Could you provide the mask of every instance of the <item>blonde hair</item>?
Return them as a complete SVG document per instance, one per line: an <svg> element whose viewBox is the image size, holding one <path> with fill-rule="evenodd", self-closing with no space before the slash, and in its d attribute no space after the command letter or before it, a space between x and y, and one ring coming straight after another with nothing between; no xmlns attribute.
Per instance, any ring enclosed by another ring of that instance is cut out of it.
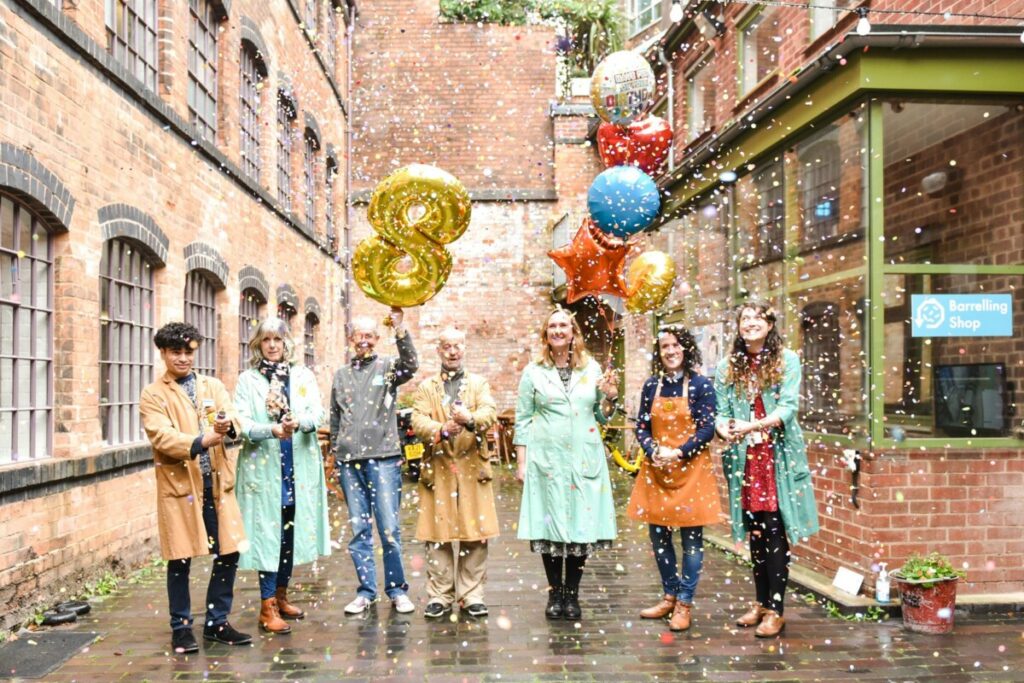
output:
<svg viewBox="0 0 1024 683"><path fill-rule="evenodd" d="M585 345L582 330L573 312L557 306L546 318L540 328L540 337L542 344L542 348L536 362L542 365L553 367L555 365L547 339L547 331L553 316L557 314L563 314L569 318L573 332L573 337L570 343L570 366L575 369L582 369L592 358Z"/></svg>
<svg viewBox="0 0 1024 683"><path fill-rule="evenodd" d="M270 316L261 321L255 328L248 344L250 351L250 367L256 368L264 358L261 348L261 343L265 337L271 334L278 334L284 340L284 361L290 364L295 364L294 355L295 345L290 328L286 322L280 318L274 316Z"/></svg>

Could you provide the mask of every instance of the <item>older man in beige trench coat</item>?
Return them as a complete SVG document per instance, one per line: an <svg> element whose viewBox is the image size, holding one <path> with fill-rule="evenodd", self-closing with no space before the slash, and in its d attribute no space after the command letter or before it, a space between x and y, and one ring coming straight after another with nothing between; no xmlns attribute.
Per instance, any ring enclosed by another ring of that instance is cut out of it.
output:
<svg viewBox="0 0 1024 683"><path fill-rule="evenodd" d="M415 394L412 421L415 432L425 445L419 485L420 503L416 537L427 544L428 604L424 613L429 620L450 614L453 604L459 599L465 612L474 618L488 615L484 594L488 540L499 535L486 433L496 420L496 407L486 378L464 371L465 334L451 327L442 330L437 347L442 366L441 373L422 382Z"/></svg>

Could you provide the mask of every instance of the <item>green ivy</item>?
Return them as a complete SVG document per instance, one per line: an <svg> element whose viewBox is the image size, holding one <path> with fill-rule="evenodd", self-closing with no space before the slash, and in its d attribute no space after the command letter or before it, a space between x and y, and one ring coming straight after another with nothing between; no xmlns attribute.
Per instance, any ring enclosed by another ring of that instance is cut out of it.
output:
<svg viewBox="0 0 1024 683"><path fill-rule="evenodd" d="M458 22L474 22L493 23L503 25L523 25L527 22L529 13L533 10L535 0L440 0L440 9L442 18Z"/></svg>

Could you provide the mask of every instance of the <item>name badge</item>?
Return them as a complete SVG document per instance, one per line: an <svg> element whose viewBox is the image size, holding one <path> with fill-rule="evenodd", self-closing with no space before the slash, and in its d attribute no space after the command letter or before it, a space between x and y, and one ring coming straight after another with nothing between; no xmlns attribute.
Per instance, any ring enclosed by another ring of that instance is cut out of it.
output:
<svg viewBox="0 0 1024 683"><path fill-rule="evenodd" d="M385 382L384 381L384 375L379 374L374 376L371 382L372 386L383 386Z"/></svg>
<svg viewBox="0 0 1024 683"><path fill-rule="evenodd" d="M760 431L755 431L750 433L750 437L752 444L757 445L762 444L764 440L763 437L763 433Z"/></svg>

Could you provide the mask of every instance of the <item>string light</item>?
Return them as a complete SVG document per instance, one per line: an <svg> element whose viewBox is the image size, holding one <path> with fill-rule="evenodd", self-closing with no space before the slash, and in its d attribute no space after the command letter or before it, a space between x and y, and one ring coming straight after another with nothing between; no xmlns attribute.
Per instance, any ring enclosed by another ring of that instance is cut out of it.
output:
<svg viewBox="0 0 1024 683"><path fill-rule="evenodd" d="M860 7L857 12L859 19L856 25L856 30L857 34L863 37L869 34L872 28L868 17L868 8Z"/></svg>
<svg viewBox="0 0 1024 683"><path fill-rule="evenodd" d="M670 21L674 23L677 23L683 19L684 15L684 9L680 0L673 0L669 15Z"/></svg>
<svg viewBox="0 0 1024 683"><path fill-rule="evenodd" d="M876 15L900 15L919 16L942 17L947 20L954 18L984 19L1014 21L1024 21L1024 15L1001 15L985 13L957 12L946 10L939 11L872 8L871 12ZM842 10L860 15L860 11L868 8L845 9L837 8L833 5L827 5L786 0L720 0L724 4L733 4L799 8L810 9ZM1024 33L1021 40L1024 41Z"/></svg>

